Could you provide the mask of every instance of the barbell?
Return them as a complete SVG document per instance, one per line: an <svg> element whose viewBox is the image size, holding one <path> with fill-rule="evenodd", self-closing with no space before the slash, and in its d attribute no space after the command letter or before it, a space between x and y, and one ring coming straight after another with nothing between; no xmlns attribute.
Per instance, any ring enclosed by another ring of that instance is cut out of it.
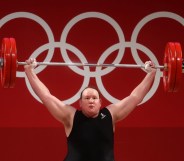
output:
<svg viewBox="0 0 184 161"><path fill-rule="evenodd" d="M165 64L161 66L162 65L155 66L155 68L164 70L163 71L163 80L164 90L167 92L177 92L179 89L181 84L182 74L184 71L184 62L182 56L182 51L180 43L176 42L167 42L165 49L163 63ZM18 65L26 65L26 62L18 62L17 59L17 55L16 40L13 38L3 38L2 41L0 53L0 75L1 83L2 87L7 88L12 88L15 86L16 74L17 69ZM38 65L61 66L86 66L95 67L99 66L100 67L112 67L131 68L145 68L145 65L125 64L102 64L80 63L73 63L53 62L38 62L37 61Z"/></svg>

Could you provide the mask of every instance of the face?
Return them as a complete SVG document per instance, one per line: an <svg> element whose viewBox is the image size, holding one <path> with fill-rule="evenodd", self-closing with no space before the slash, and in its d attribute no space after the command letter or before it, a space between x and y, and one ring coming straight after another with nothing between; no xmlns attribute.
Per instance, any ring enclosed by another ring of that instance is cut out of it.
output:
<svg viewBox="0 0 184 161"><path fill-rule="evenodd" d="M98 116L99 111L101 106L101 98L100 100L98 91L92 88L88 88L84 90L82 94L82 97L80 101L80 105L81 109L85 116L86 115L88 117L93 117L93 118L97 116Z"/></svg>

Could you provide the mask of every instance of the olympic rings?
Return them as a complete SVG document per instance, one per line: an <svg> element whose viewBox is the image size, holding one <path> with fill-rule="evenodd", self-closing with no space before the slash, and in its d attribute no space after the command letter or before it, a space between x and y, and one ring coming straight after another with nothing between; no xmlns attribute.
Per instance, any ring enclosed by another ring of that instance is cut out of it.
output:
<svg viewBox="0 0 184 161"><path fill-rule="evenodd" d="M113 27L118 37L119 42L107 48L101 55L97 63L102 63L103 64L110 54L117 50L118 50L117 56L112 64L116 64L120 63L123 58L124 54L125 48L130 48L134 59L137 64L144 64L141 60L138 55L137 50L144 52L150 59L158 65L158 61L154 54L148 48L141 44L137 42L137 38L140 31L144 26L144 25L152 20L159 18L169 18L174 20L178 22L184 26L184 18L174 13L170 12L156 12L146 16L139 22L133 31L132 36L130 42L126 42L124 34L121 28L115 20L109 16L103 13L97 12L86 12L79 15L70 20L63 30L61 35L60 42L55 42L53 34L49 26L43 19L36 15L28 12L16 12L8 15L0 19L0 28L9 21L13 19L21 18L25 18L30 19L38 23L45 31L47 35L48 39L48 43L41 46L34 51L30 56L35 58L45 50L49 50L47 55L44 61L48 62L52 59L54 52L54 48L60 48L64 61L69 62L71 61L68 55L67 50L71 51L79 58L82 63L86 63L88 62L83 53L77 48L71 44L69 44L66 42L68 34L71 30L73 26L83 20L90 18L97 18L106 22ZM95 77L97 85L100 91L104 97L112 103L113 103L119 100L112 96L105 88L102 82L102 77L115 69L108 67L104 69L101 67L96 67L96 71L90 71L88 67L84 67L84 70L75 66L68 67L78 74L84 77L83 83L81 87L73 97L63 101L67 103L67 104L71 104L78 100L80 93L84 87L88 85L91 77ZM152 87L144 99L141 104L146 102L153 96L157 89L159 85L160 79L162 76L159 70L156 75L156 78L154 82ZM30 92L35 99L41 102L32 89L28 81L25 76L24 72L17 72L17 77L24 77L27 86ZM35 69L36 74L45 69L45 66L40 66Z"/></svg>

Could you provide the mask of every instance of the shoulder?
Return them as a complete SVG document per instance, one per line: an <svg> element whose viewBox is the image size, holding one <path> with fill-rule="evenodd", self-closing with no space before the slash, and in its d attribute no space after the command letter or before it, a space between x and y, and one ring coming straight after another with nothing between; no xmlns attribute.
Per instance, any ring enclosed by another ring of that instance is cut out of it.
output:
<svg viewBox="0 0 184 161"><path fill-rule="evenodd" d="M105 107L101 109L100 112L101 114L105 114L111 117L112 119L112 116L110 110L106 107Z"/></svg>

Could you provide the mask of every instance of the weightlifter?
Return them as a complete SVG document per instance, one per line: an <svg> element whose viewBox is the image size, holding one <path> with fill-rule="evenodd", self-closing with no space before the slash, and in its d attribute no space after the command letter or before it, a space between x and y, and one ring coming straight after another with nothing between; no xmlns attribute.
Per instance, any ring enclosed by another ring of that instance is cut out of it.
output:
<svg viewBox="0 0 184 161"><path fill-rule="evenodd" d="M68 148L68 152L64 160L65 161L114 161L114 140L115 124L123 119L130 114L143 99L148 92L154 80L156 72L155 65L150 61L145 62L145 70L147 73L145 77L139 85L126 97L118 102L109 105L101 109L102 104L99 91L93 87L87 87L82 91L79 102L80 104L80 110L78 110L74 107L66 104L51 94L49 90L40 80L35 73L34 69L37 65L36 59L30 59L25 62L28 63L24 66L27 77L34 91L51 114L59 121L64 125L64 127L67 139Z"/></svg>

